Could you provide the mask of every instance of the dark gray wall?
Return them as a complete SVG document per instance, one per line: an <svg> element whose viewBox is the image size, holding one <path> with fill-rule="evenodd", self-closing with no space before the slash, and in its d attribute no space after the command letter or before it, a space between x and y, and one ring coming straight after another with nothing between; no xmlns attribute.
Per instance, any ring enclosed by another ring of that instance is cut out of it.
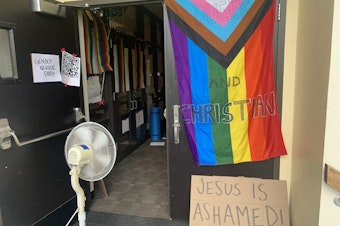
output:
<svg viewBox="0 0 340 226"><path fill-rule="evenodd" d="M72 112L73 107L79 106L79 88L71 87L65 87L61 82L34 84L33 80L30 53L37 53L56 54L60 56L60 49L65 48L69 52L78 54L76 14L68 10L67 20L31 12L31 0L2 0L0 6L0 21L15 23L16 27L14 31L17 57L18 70L21 82L6 84L0 84L0 118L8 118L11 127L22 141L74 126L75 122ZM75 196L69 181L69 170L64 159L64 144L67 134L18 148L12 141L12 148L5 151L0 149L0 225L30 225L41 220L50 213L57 210ZM71 216L59 216L59 225L65 225L64 219Z"/></svg>

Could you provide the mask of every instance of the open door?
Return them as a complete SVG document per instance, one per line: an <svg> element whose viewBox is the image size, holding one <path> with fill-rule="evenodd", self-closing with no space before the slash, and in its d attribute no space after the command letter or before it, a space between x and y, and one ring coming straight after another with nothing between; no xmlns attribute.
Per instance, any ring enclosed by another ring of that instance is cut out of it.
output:
<svg viewBox="0 0 340 226"><path fill-rule="evenodd" d="M279 159L275 158L264 161L235 164L216 166L197 166L192 155L187 138L183 120L180 113L180 109L178 109L179 104L178 84L175 65L173 49L167 12L166 8L163 4L164 20L164 55L165 69L164 67L166 106L166 127L167 141L168 163L170 207L170 216L174 219L182 219L187 220L189 216L190 189L191 183L191 175L208 175L231 176L240 176L257 177L267 179L278 179ZM282 72L282 66L283 62L282 58L283 53L275 55L275 76L277 92L277 101L279 109L281 102ZM95 4L108 6L115 5L158 3L163 1L147 1L122 0L118 1L108 0L88 0L89 5ZM283 26L278 30L280 22L284 25L284 15L280 14L280 21L276 21L275 38L274 45L275 53L278 53L277 49L282 49L282 43L277 42L279 36L283 37L282 29L285 27ZM275 8L283 10L283 4L284 0L277 0L277 4L282 6ZM80 1L80 5L84 8L84 2ZM178 123L175 119L175 116L178 116ZM72 5L77 3L72 1Z"/></svg>
<svg viewBox="0 0 340 226"><path fill-rule="evenodd" d="M190 150L188 141L184 127L184 123L181 114L177 79L173 48L166 6L164 6L164 26L165 48L165 73L166 97L167 139L168 159L169 181L170 207L170 216L174 219L181 219L188 220L189 216L191 179L191 175L207 175L230 176L240 176L255 177L269 179L278 179L279 158L275 158L264 161L216 166L198 166L195 162ZM277 90L281 90L282 82L282 72L276 72L276 83ZM277 20L275 32L275 52L277 52L278 44L276 40L279 33L278 24ZM284 22L283 17L281 14L281 22ZM276 96L281 97L281 93ZM278 100L279 105L282 102ZM275 58L277 62L278 57Z"/></svg>

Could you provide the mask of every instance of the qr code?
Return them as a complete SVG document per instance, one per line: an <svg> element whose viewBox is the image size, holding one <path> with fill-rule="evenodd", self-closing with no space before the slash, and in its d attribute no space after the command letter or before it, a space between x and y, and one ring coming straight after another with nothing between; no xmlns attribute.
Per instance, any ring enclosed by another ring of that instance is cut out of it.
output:
<svg viewBox="0 0 340 226"><path fill-rule="evenodd" d="M78 78L79 78L80 74L80 58L78 57L76 57L69 53L65 51L63 51L62 54L62 58L61 73L62 75L73 79Z"/></svg>

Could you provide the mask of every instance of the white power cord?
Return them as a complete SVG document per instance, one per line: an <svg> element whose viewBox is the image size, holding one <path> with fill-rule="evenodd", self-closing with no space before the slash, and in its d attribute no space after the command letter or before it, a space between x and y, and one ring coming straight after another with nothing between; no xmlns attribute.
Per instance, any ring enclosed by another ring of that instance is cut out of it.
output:
<svg viewBox="0 0 340 226"><path fill-rule="evenodd" d="M65 226L69 226L69 225L72 221L75 216L78 212L79 211L78 208L77 208L69 220Z"/></svg>

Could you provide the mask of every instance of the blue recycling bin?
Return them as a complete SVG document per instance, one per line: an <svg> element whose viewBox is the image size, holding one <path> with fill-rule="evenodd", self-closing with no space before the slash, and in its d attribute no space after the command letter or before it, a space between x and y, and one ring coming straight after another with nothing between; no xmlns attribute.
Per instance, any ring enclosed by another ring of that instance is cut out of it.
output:
<svg viewBox="0 0 340 226"><path fill-rule="evenodd" d="M161 139L161 129L160 112L160 107L153 107L151 108L150 109L150 140L153 141L160 141Z"/></svg>

